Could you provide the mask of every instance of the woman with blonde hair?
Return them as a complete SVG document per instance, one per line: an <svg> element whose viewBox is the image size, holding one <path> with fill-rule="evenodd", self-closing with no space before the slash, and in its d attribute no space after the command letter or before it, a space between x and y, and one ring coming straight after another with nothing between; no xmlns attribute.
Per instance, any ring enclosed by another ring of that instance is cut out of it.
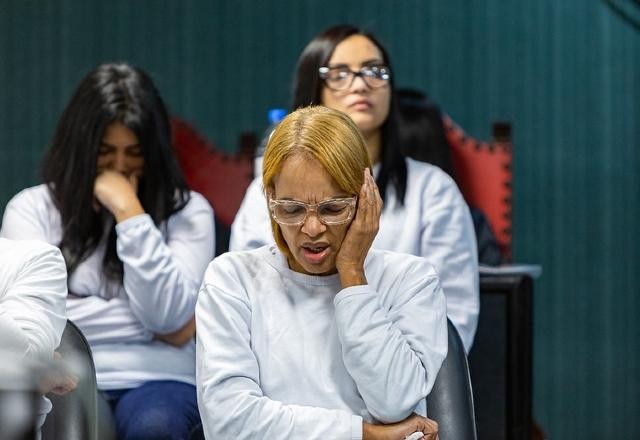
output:
<svg viewBox="0 0 640 440"><path fill-rule="evenodd" d="M252 250L226 253L215 259L207 269L196 308L198 402L207 438L331 439L400 440L410 435L430 440L437 439L437 423L427 418L426 400L447 351L446 304L435 269L422 257L370 249L379 227L382 201L369 169L369 157L360 132L348 115L322 106L298 109L281 122L270 137L265 153L262 177L275 244Z"/></svg>

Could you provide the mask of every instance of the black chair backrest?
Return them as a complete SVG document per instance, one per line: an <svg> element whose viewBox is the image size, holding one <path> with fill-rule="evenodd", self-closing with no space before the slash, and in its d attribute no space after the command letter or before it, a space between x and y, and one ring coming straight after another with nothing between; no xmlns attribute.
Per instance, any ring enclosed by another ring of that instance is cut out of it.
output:
<svg viewBox="0 0 640 440"><path fill-rule="evenodd" d="M472 388L467 359L465 351L457 331L453 325L448 319L448 353L438 374L433 388L427 399L427 409L428 417L439 423L439 440L476 440L477 438Z"/></svg>
<svg viewBox="0 0 640 440"><path fill-rule="evenodd" d="M53 407L46 419L42 431L42 440L95 440L97 436L97 388L95 368L89 344L82 333L75 324L68 320L59 346L57 350L73 372L78 378L78 383L76 389L62 396L50 393L46 396L52 401Z"/></svg>

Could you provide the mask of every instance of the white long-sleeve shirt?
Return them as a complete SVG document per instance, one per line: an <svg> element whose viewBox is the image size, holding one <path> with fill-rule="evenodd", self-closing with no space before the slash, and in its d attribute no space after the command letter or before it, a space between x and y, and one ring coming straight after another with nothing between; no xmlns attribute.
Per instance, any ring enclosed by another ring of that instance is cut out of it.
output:
<svg viewBox="0 0 640 440"><path fill-rule="evenodd" d="M59 344L66 323L65 304L67 293L67 276L65 264L60 251L53 246L37 241L17 241L0 238L0 352L7 350L22 360L52 362L54 350ZM39 427L44 423L44 418L51 408L51 402L43 397L39 410ZM2 378L2 366L0 366L0 378Z"/></svg>
<svg viewBox="0 0 640 440"><path fill-rule="evenodd" d="M364 263L368 284L341 289L339 275L313 276L291 271L285 258L273 244L249 251L226 253L215 259L207 269L196 307L197 339L197 383L199 407L206 438L236 440L257 438L280 439L362 439L362 421L397 422L415 411L426 416L426 401L447 350L446 305L437 275L431 265L423 258L372 249Z"/></svg>
<svg viewBox="0 0 640 440"><path fill-rule="evenodd" d="M69 278L69 291L72 295L67 302L67 316L80 327L91 346L96 366L98 384L101 389L133 388L148 380L175 380L195 384L195 344L189 343L182 347L176 347L154 339L154 334L170 333L184 326L194 313L197 292L207 265L213 257L215 248L213 212L208 202L199 194L193 192L186 206L157 227L148 214L137 215L116 225L118 257L123 261L124 279L122 283L107 279L102 271L102 262L106 246L106 235L93 253L81 263ZM21 239L28 238L41 240L56 245L61 241L62 235L60 215L46 186L41 185L21 191L9 203L5 211L0 236Z"/></svg>
<svg viewBox="0 0 640 440"><path fill-rule="evenodd" d="M408 175L404 205L400 205L393 186L388 184L379 231L371 247L422 256L427 259L435 268L440 278L447 302L447 314L458 330L466 350L470 351L477 326L479 310L479 289L477 247L473 224L467 205L456 184L447 174L437 167L410 159L406 159ZM231 228L230 250L246 250L274 242L266 200L263 192L260 178L256 178L249 187ZM375 166L374 174L380 167Z"/></svg>

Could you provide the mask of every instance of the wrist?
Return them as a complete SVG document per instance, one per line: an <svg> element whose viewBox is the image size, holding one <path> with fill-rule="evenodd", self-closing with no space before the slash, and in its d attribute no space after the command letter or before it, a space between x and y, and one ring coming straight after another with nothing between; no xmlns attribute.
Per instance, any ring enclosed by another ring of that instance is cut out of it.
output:
<svg viewBox="0 0 640 440"><path fill-rule="evenodd" d="M122 207L114 210L113 214L116 219L116 223L120 223L128 219L145 213L145 212L139 201L136 200L136 203L132 203Z"/></svg>
<svg viewBox="0 0 640 440"><path fill-rule="evenodd" d="M364 422L363 421L362 432L362 440L375 440L379 437L377 437L377 432L376 425L370 423Z"/></svg>
<svg viewBox="0 0 640 440"><path fill-rule="evenodd" d="M362 427L362 440L373 440L376 438L372 436L371 429L372 425L366 422L363 422Z"/></svg>
<svg viewBox="0 0 640 440"><path fill-rule="evenodd" d="M342 287L343 288L360 285L364 285L368 284L363 268L346 267L338 268L338 270Z"/></svg>

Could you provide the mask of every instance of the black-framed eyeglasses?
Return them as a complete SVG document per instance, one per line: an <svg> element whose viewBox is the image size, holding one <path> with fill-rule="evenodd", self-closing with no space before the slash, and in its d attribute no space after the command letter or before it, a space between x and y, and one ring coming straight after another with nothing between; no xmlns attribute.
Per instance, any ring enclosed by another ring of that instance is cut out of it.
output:
<svg viewBox="0 0 640 440"><path fill-rule="evenodd" d="M307 218L310 211L315 211L319 221L326 225L335 225L347 223L353 216L355 209L357 200L357 196L352 197L330 199L314 204L310 204L298 201L269 199L269 207L272 218L279 224L291 226L303 224Z"/></svg>
<svg viewBox="0 0 640 440"><path fill-rule="evenodd" d="M363 67L358 71L351 71L347 66L331 67L324 66L319 68L319 77L324 80L327 87L333 90L340 91L348 89L352 84L356 76L360 76L369 87L374 88L379 88L385 86L389 81L391 77L390 69L384 65L368 65Z"/></svg>

